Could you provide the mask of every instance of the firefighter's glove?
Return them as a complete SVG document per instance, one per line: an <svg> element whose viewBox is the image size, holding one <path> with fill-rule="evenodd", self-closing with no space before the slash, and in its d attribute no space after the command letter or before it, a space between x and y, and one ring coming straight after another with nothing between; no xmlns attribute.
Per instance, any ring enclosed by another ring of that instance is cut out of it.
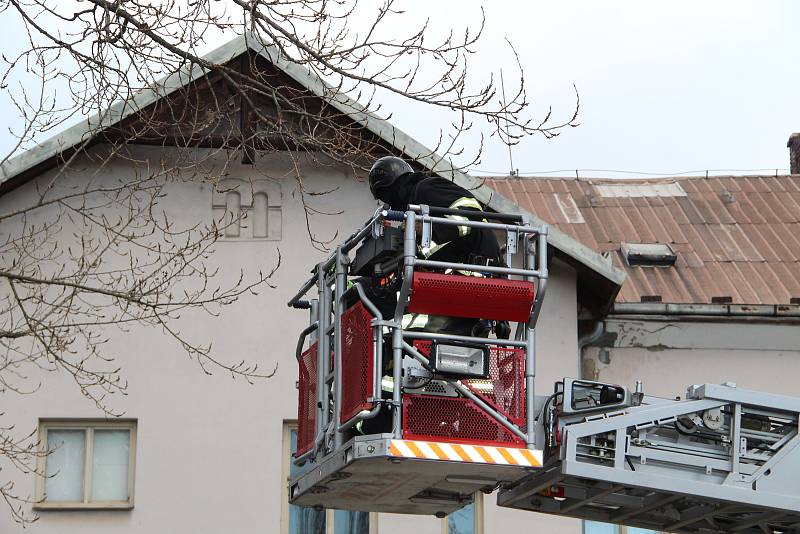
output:
<svg viewBox="0 0 800 534"><path fill-rule="evenodd" d="M492 328L491 321L485 320L480 320L473 325L471 332L472 337L488 338Z"/></svg>
<svg viewBox="0 0 800 534"><path fill-rule="evenodd" d="M510 339L511 329L510 325L508 321L496 321L494 327L495 334L498 339Z"/></svg>

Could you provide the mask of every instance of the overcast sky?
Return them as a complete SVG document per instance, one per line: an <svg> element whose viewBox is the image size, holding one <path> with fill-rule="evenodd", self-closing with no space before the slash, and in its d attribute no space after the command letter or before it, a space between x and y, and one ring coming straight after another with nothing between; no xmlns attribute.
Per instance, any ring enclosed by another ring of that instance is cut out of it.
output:
<svg viewBox="0 0 800 534"><path fill-rule="evenodd" d="M513 149L514 166L522 173L568 169L595 169L673 173L711 169L779 169L788 167L787 139L792 131L800 131L800 1L675 1L666 2L624 1L495 1L483 3L488 18L484 46L494 48L500 59L509 59L502 40L506 35L516 46L530 84L529 91L540 105L553 104L556 116L569 113L573 100L571 83L577 84L581 99L580 127L569 130L551 141L536 136ZM507 174L509 167L507 151L495 142L487 151L478 169ZM457 20L475 12L480 2L461 2L457 13L442 2L418 2L437 7L431 17ZM424 136L424 127L396 116L395 122L410 133ZM581 174L608 175L607 171Z"/></svg>
<svg viewBox="0 0 800 534"><path fill-rule="evenodd" d="M800 2L791 0L751 1L736 0L647 2L643 1L468 1L409 0L406 23L411 29L415 17L431 17L436 32L451 27L460 29L478 19L483 4L487 19L486 30L471 72L477 80L502 67L508 83L514 76L514 64L504 39L508 38L516 47L526 74L528 91L539 113L553 105L555 119L568 117L574 104L573 82L581 97L580 125L549 141L537 136L526 140L512 150L513 166L523 174L579 169L581 176L626 176L612 171L641 171L647 173L680 173L710 170L782 169L785 174L788 163L787 139L791 132L800 130ZM393 113L392 122L424 143L433 145L446 116L387 98L386 103ZM504 174L510 170L508 150L495 139L488 139L482 162L473 169L474 174ZM2 51L15 47L21 34L8 27L0 37ZM7 94L0 94L0 110L7 125L15 122ZM13 140L4 129L0 134L0 150L13 146Z"/></svg>

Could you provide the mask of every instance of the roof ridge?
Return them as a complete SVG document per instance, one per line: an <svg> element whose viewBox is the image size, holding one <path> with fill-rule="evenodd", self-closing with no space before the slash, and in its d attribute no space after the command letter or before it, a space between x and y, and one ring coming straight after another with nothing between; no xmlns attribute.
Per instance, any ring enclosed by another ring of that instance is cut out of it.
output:
<svg viewBox="0 0 800 534"><path fill-rule="evenodd" d="M259 54L311 92L324 99L403 154L420 163L434 173L449 178L472 192L477 199L496 211L528 215L534 225L543 224L543 220L510 201L493 189L485 185L483 180L465 173L403 131L373 113L348 95L333 88L309 69L284 59L276 46L266 44L249 32L245 32L202 57L213 65L225 63L249 50ZM117 102L107 109L49 138L35 147L6 162L0 169L0 188L15 176L49 160L67 149L87 141L97 133L98 127L106 127L114 124L206 74L206 68L188 65L134 96L130 101ZM598 253L576 239L552 227L547 240L558 250L606 279L616 286L620 286L626 277L623 271L611 265Z"/></svg>

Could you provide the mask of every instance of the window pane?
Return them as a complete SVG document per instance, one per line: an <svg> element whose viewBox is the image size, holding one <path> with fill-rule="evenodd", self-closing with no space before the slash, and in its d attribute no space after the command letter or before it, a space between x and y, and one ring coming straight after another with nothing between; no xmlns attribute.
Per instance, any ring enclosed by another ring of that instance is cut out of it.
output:
<svg viewBox="0 0 800 534"><path fill-rule="evenodd" d="M326 530L325 514L325 510L316 510L311 507L303 507L290 505L290 515L289 534L325 534Z"/></svg>
<svg viewBox="0 0 800 534"><path fill-rule="evenodd" d="M128 475L130 452L130 431L126 429L103 430L97 429L94 432L92 467L92 482L91 501L128 500Z"/></svg>
<svg viewBox="0 0 800 534"><path fill-rule="evenodd" d="M617 526L613 524L597 522L593 521L584 521L584 534L618 534L619 530Z"/></svg>
<svg viewBox="0 0 800 534"><path fill-rule="evenodd" d="M475 516L475 504L473 503L449 515L447 519L447 530L448 534L474 534Z"/></svg>
<svg viewBox="0 0 800 534"><path fill-rule="evenodd" d="M289 471L291 478L301 475L313 469L315 464L312 462L307 462L301 466L294 465L294 457L290 455L289 461L290 467ZM296 451L297 445L297 431L293 429L290 432L290 450L292 454Z"/></svg>
<svg viewBox="0 0 800 534"><path fill-rule="evenodd" d="M334 514L334 534L369 534L369 512L358 512L343 510L336 510Z"/></svg>
<svg viewBox="0 0 800 534"><path fill-rule="evenodd" d="M47 430L47 445L49 453L46 460L45 499L49 501L83 501L83 481L85 450L85 430Z"/></svg>
<svg viewBox="0 0 800 534"><path fill-rule="evenodd" d="M326 523L325 510L316 510L312 507L302 507L289 504L289 534L325 534L326 528ZM297 433L295 429L290 430L290 456L289 460L290 470L290 476L293 477L306 472L313 468L313 464L309 462L300 467L294 465L292 454L296 451L297 443Z"/></svg>
<svg viewBox="0 0 800 534"><path fill-rule="evenodd" d="M225 226L225 237L239 237L240 233L241 219L241 198L239 192L235 191L229 191L226 195L226 209L225 218L223 222Z"/></svg>
<svg viewBox="0 0 800 534"><path fill-rule="evenodd" d="M628 527L626 530L627 534L659 534L659 531L656 531L652 530L633 527Z"/></svg>
<svg viewBox="0 0 800 534"><path fill-rule="evenodd" d="M253 232L252 235L255 238L266 238L268 235L268 198L266 194L262 193L256 193L253 197L252 219L251 223Z"/></svg>

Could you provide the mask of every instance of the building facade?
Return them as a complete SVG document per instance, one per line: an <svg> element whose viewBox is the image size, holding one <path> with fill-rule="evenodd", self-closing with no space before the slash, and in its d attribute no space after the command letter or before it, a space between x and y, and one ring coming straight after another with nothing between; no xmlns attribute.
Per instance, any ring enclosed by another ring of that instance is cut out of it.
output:
<svg viewBox="0 0 800 534"><path fill-rule="evenodd" d="M126 395L109 395L103 400L118 417L105 416L66 373L42 371L27 378L42 385L23 395L0 389L3 427L34 430L43 448L52 452L39 458L38 475L3 466L17 493L28 499L22 510L40 516L26 531L43 533L138 532L257 532L363 534L370 532L468 533L535 526L552 532L579 533L582 523L496 508L493 496L477 496L476 504L448 518L301 510L287 504L286 483L292 468L289 458L296 440L297 368L293 356L298 334L308 321L305 313L285 307L313 266L329 254L310 238L322 240L348 235L377 208L362 175L350 165L307 152L256 151L244 163L237 148L171 146L165 138L128 143L121 147L100 137L63 166L63 154L93 131L80 125L3 165L0 186L0 213L35 204L44 189L58 195L90 182L97 188L111 187L161 168L174 169L157 205L175 231L227 222L206 261L220 286L276 268L268 288L243 296L216 315L188 312L171 324L185 338L213 344L216 355L226 362L249 361L275 374L252 385L211 367L209 376L161 326L137 324L108 328L104 349L127 382ZM537 335L538 384L546 389L559 377L578 374L578 308L599 309L610 302L624 276L597 253L557 230L551 236L551 277ZM473 189L480 200L499 212L517 208L490 188L431 157L430 151L376 118L364 129L386 143L386 151L401 154L428 169ZM264 59L276 59L239 39L212 53L213 62L236 61L243 54L263 54ZM65 218L52 239L61 246L90 238L80 220ZM133 109L150 110L177 85L168 79L162 91L142 96ZM23 232L32 219L14 218L0 229L4 241ZM0 514L0 532L21 531L10 514ZM274 61L306 88L319 82ZM137 118L127 110L111 114L119 125ZM328 191L314 198L311 215L303 191ZM35 213L39 224L56 213L45 208ZM48 260L42 272L58 272L57 261Z"/></svg>

